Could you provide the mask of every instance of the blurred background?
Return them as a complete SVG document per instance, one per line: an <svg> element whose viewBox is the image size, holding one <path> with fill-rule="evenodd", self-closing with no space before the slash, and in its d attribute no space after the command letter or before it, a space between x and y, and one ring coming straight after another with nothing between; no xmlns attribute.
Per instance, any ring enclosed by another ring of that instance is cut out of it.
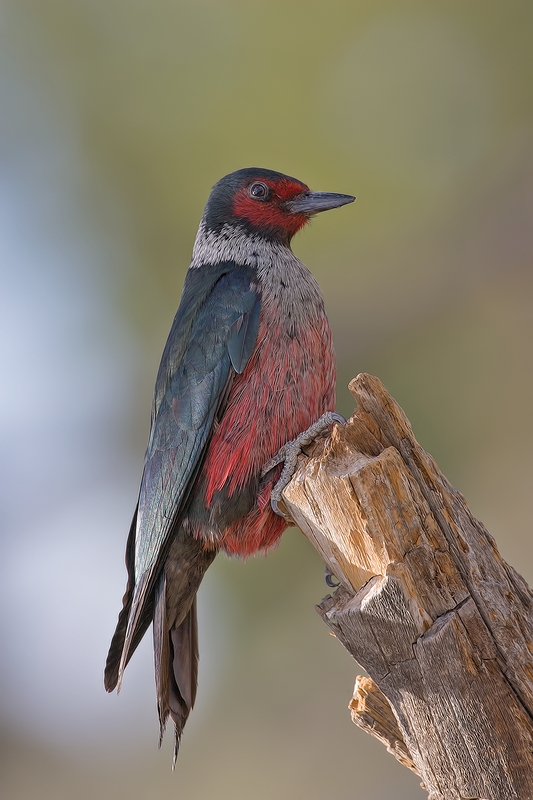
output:
<svg viewBox="0 0 533 800"><path fill-rule="evenodd" d="M348 416L354 405L345 385L360 370L377 374L405 409L419 439L496 538L504 556L533 583L530 458L533 445L533 92L533 5L529 2L390 0L0 0L0 229L2 360L1 400L0 719L3 798L129 798L349 798L371 800L424 798L418 781L375 741L352 726L347 707L358 668L316 615L314 605L326 594L321 561L298 530L288 530L276 552L245 564L217 558L200 591L201 665L199 700L185 733L176 772L170 773L172 735L159 753L150 636L146 638L127 670L121 697L104 693L101 672L125 585L124 546L140 478L155 371L175 311L204 201L218 177L242 166L263 166L295 175L317 190L355 193L358 203L317 219L292 245L323 286L338 353L338 409Z"/></svg>

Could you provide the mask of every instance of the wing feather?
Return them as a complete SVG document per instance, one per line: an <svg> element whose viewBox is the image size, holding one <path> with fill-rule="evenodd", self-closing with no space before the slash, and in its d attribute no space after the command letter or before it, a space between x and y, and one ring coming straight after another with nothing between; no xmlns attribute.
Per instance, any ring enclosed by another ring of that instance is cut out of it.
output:
<svg viewBox="0 0 533 800"><path fill-rule="evenodd" d="M235 373L243 371L254 349L259 322L260 298L253 269L226 262L216 267L206 266L189 271L181 301L163 356L157 379L152 414L152 425L141 484L135 529L134 588L129 594L130 610L118 671L118 684L135 642L139 640L138 629L144 622L146 607L153 605L153 595L160 568L173 531L179 523L192 486L202 464L216 417L220 415ZM216 279L209 284L200 303L197 294L201 287L198 273L214 270Z"/></svg>

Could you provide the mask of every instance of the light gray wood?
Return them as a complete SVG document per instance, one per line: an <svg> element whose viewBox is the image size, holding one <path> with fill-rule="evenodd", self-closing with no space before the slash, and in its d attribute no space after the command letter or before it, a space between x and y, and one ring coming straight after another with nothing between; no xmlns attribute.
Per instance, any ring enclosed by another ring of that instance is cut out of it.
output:
<svg viewBox="0 0 533 800"><path fill-rule="evenodd" d="M405 414L376 378L360 374L349 386L359 405L354 417L318 445L311 457L301 456L297 473L284 491L283 500L291 517L315 546L342 586L318 606L319 613L349 652L370 675L371 684L358 677L351 706L355 722L383 741L399 760L419 774L432 800L471 798L533 800L533 597L525 581L502 559L490 534L471 514L462 495L450 485L433 460L418 444Z"/></svg>

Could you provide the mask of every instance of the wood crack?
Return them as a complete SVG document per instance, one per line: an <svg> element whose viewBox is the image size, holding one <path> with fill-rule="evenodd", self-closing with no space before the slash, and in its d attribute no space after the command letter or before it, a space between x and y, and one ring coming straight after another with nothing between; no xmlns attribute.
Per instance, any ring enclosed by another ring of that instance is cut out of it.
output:
<svg viewBox="0 0 533 800"><path fill-rule="evenodd" d="M359 405L353 417L303 462L282 496L289 512L343 586L316 608L343 645L367 672L368 678L358 677L350 706L355 723L384 742L399 761L419 774L432 800L483 798L490 800L533 800L533 596L523 578L501 558L493 538L469 511L464 498L441 473L433 459L418 445L405 414L375 377L360 374L349 386Z"/></svg>

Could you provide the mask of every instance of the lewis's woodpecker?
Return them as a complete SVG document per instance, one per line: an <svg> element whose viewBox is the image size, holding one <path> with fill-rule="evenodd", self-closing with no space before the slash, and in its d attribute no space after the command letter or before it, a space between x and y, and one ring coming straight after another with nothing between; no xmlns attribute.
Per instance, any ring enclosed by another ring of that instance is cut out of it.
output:
<svg viewBox="0 0 533 800"><path fill-rule="evenodd" d="M214 186L202 217L180 303L162 357L155 386L150 433L137 507L134 513L126 548L127 588L105 667L105 688L109 691L120 685L124 668L153 620L156 686L161 735L170 714L176 728L176 749L196 695L198 655L196 594L204 574L219 550L243 558L276 545L288 522L276 512L281 490L279 462L289 454L288 442L307 440L298 435L307 428L313 436L321 426L311 425L322 417L325 425L334 421L335 387L335 367L331 333L318 284L289 246L292 238L314 214L352 202L356 198L343 194L311 192L303 182L274 171L249 167L227 175ZM272 458L284 446L282 457Z"/></svg>

